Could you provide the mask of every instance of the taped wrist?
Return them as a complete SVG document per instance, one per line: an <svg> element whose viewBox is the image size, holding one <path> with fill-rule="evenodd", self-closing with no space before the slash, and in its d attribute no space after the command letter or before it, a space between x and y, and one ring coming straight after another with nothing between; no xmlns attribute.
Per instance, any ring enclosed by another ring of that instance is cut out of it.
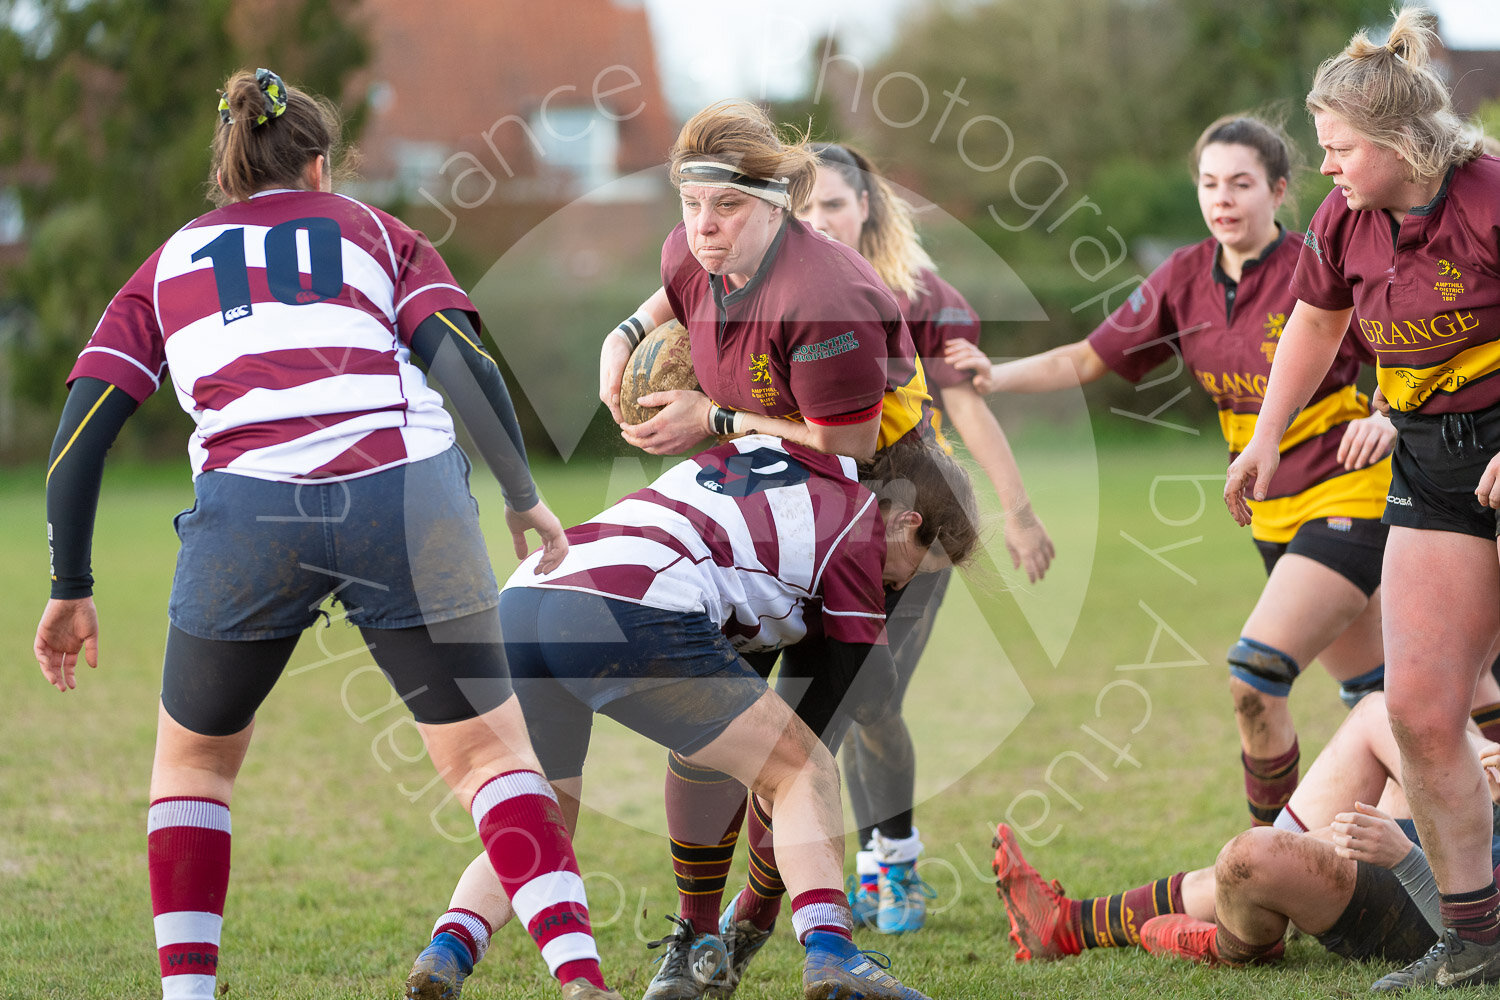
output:
<svg viewBox="0 0 1500 1000"><path fill-rule="evenodd" d="M1275 648L1242 636L1229 650L1227 658L1231 675L1259 691L1266 694L1279 697L1288 697L1293 684L1301 669L1295 660Z"/></svg>
<svg viewBox="0 0 1500 1000"><path fill-rule="evenodd" d="M611 335L621 336L633 350L651 329L652 318L643 311L637 311L611 331Z"/></svg>
<svg viewBox="0 0 1500 1000"><path fill-rule="evenodd" d="M724 407L715 405L710 410L710 428L713 433L720 436L731 435L738 433L740 412Z"/></svg>

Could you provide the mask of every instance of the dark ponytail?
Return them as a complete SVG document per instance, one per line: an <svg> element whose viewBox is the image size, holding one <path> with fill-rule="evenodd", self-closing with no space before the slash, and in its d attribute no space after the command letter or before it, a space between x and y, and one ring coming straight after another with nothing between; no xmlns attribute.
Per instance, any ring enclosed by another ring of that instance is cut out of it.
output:
<svg viewBox="0 0 1500 1000"><path fill-rule="evenodd" d="M239 71L225 83L219 107L221 120L212 142L211 199L218 205L244 200L258 191L279 187L299 188L307 165L321 154L328 162L326 169L332 171L342 143L342 122L336 107L325 99L309 95L282 82L274 73Z"/></svg>

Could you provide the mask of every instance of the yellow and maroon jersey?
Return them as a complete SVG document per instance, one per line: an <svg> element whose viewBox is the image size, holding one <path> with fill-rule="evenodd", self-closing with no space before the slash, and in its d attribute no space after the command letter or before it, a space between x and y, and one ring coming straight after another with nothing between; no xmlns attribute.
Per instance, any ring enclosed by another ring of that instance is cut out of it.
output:
<svg viewBox="0 0 1500 1000"><path fill-rule="evenodd" d="M1342 191L1331 191L1311 221L1292 286L1299 299L1328 310L1355 308L1357 336L1377 354L1379 387L1395 411L1437 414L1488 409L1500 400L1500 298L1500 160L1487 155L1452 170L1430 204L1409 211L1398 226L1386 211L1352 211Z"/></svg>
<svg viewBox="0 0 1500 1000"><path fill-rule="evenodd" d="M897 301L912 337L928 385L939 390L970 382L969 374L954 368L945 359L944 342L950 339L962 339L978 345L980 335L980 320L970 305L954 287L930 270L922 270L920 277L921 290L914 299L897 293ZM940 393L933 393L933 422L938 442L947 452L953 451L942 433Z"/></svg>
<svg viewBox="0 0 1500 1000"><path fill-rule="evenodd" d="M1233 460L1253 436L1279 337L1296 299L1288 284L1297 263L1300 239L1284 232L1257 260L1246 262L1237 283L1218 266L1218 243L1213 238L1175 251L1088 339L1109 368L1134 383L1165 361L1186 366L1218 405L1221 429ZM1349 473L1336 458L1348 421L1369 416L1368 399L1353 385L1361 363L1374 361L1354 338L1346 337L1330 370L1280 442L1281 462L1266 501L1252 502L1252 533L1256 539L1276 543L1289 541L1303 522L1320 517L1380 518L1390 478L1389 459Z"/></svg>
<svg viewBox="0 0 1500 1000"><path fill-rule="evenodd" d="M950 339L963 339L978 345L980 333L980 320L971 306L954 287L929 269L921 272L922 291L913 299L898 294L897 301L909 329L929 385L942 388L970 382L969 374L954 368L946 362L944 343Z"/></svg>
<svg viewBox="0 0 1500 1000"><path fill-rule="evenodd" d="M928 422L930 400L912 339L893 296L860 254L790 218L780 229L756 274L740 289L728 290L721 278L705 272L689 251L684 226L676 226L662 246L662 279L673 313L687 327L695 373L705 393L719 405L744 411L825 424L862 422L880 413L880 448Z"/></svg>

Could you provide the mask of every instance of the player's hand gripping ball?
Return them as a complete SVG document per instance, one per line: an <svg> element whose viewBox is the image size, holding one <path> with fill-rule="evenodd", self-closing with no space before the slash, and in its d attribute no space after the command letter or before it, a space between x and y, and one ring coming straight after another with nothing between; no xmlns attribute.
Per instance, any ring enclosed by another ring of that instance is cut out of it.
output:
<svg viewBox="0 0 1500 1000"><path fill-rule="evenodd" d="M652 392L676 389L699 390L700 386L693 369L687 329L675 319L656 328L646 335L629 356L622 379L620 398L621 415L626 423L637 424L646 421L658 411L661 407L641 407L636 400Z"/></svg>

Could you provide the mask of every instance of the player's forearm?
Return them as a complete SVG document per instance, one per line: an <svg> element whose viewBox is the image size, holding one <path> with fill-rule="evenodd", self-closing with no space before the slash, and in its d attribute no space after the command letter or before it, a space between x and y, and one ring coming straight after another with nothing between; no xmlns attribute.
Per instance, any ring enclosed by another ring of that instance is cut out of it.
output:
<svg viewBox="0 0 1500 1000"><path fill-rule="evenodd" d="M942 407L970 454L983 470L995 489L1003 510L1008 516L1026 516L1030 511L1030 501L1011 447L997 419L979 394L967 384L940 389Z"/></svg>
<svg viewBox="0 0 1500 1000"><path fill-rule="evenodd" d="M609 336L619 336L633 350L648 333L673 318L673 312L665 287L660 287L642 303L630 317L620 323L616 329L610 331Z"/></svg>
<svg viewBox="0 0 1500 1000"><path fill-rule="evenodd" d="M1077 387L1097 380L1108 370L1105 364L1087 341L1079 341L1043 353L996 364L991 367L991 392L1022 393L1042 393Z"/></svg>
<svg viewBox="0 0 1500 1000"><path fill-rule="evenodd" d="M525 511L535 506L539 498L531 475L520 427L505 382L492 357L485 351L466 315L457 310L443 310L423 321L413 336L411 350L428 365L428 370L445 391L484 460L501 485L505 501L512 510Z"/></svg>
<svg viewBox="0 0 1500 1000"><path fill-rule="evenodd" d="M859 461L867 461L875 455L879 432L879 417L856 424L815 424L793 419L743 412L735 414L735 430L741 432L770 434L825 453L849 456Z"/></svg>
<svg viewBox="0 0 1500 1000"><path fill-rule="evenodd" d="M64 601L92 595L91 546L105 457L126 419L137 407L136 401L114 385L94 378L78 378L71 387L48 460L46 500L52 598Z"/></svg>

